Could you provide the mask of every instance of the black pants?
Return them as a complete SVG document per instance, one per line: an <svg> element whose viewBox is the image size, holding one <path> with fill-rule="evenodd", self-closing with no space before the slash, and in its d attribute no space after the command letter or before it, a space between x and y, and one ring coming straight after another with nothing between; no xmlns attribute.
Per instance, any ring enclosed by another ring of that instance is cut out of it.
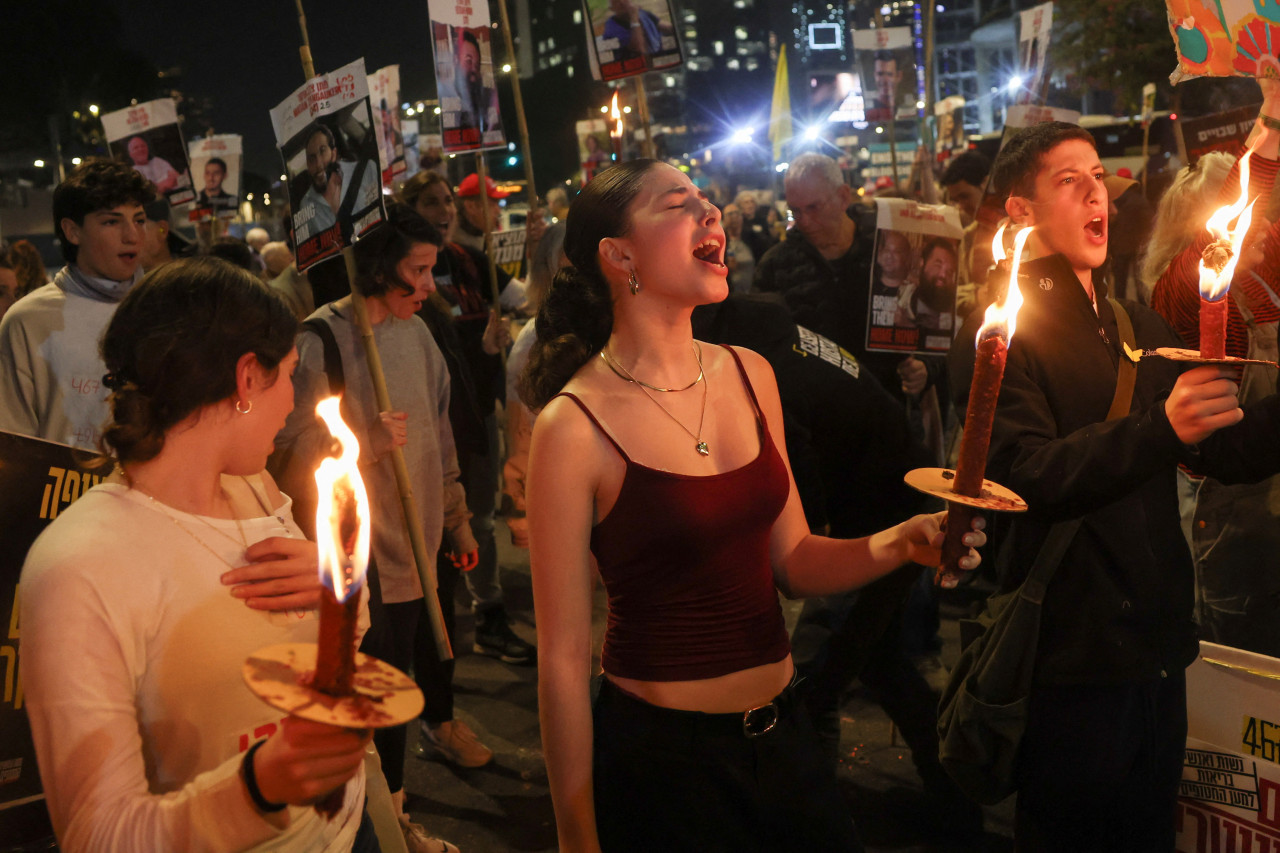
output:
<svg viewBox="0 0 1280 853"><path fill-rule="evenodd" d="M375 567L371 566L369 574L370 594L369 604L371 625L360 646L361 652L379 659L407 673L414 659L414 647L418 637L420 623L427 621L422 598L406 602L389 604L383 604ZM376 729L373 738L390 791L394 793L403 789L404 765L407 742L407 725Z"/></svg>
<svg viewBox="0 0 1280 853"><path fill-rule="evenodd" d="M453 687L455 660L441 661L432 636L428 619L424 618L419 621L414 657L414 669L415 681L424 694L425 702L420 718L433 728L452 720L454 715L454 696ZM442 549L437 560L437 591L447 634L451 644L457 646L454 599L460 571Z"/></svg>
<svg viewBox="0 0 1280 853"><path fill-rule="evenodd" d="M705 714L659 708L621 691L605 678L594 706L594 797L599 840L604 853L696 851L702 853L758 851L808 853L859 853L863 850L829 764L822 757L812 727L790 687L779 700L781 711L776 727L754 739L744 735L742 714Z"/></svg>
<svg viewBox="0 0 1280 853"><path fill-rule="evenodd" d="M1185 676L1180 670L1156 681L1113 685L1053 686L1032 689L1028 723L1019 754L1019 790L1015 821L1015 848L1020 853L1028 851L1099 851L1169 853L1174 847L1177 785L1182 773L1187 727Z"/></svg>

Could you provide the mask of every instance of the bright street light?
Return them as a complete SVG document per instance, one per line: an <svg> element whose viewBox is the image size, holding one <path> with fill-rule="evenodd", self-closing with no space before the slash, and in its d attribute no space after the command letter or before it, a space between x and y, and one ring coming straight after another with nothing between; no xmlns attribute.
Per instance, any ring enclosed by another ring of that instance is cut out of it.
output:
<svg viewBox="0 0 1280 853"><path fill-rule="evenodd" d="M817 124L813 124L806 128L803 134L803 138L809 141L815 141L821 136L821 127Z"/></svg>
<svg viewBox="0 0 1280 853"><path fill-rule="evenodd" d="M1008 82L1008 92L1013 93L1020 89L1023 83L1022 78L1018 75L1013 75Z"/></svg>
<svg viewBox="0 0 1280 853"><path fill-rule="evenodd" d="M752 140L753 129L749 128L743 128L734 132L731 138L731 142L738 145L749 144Z"/></svg>
<svg viewBox="0 0 1280 853"><path fill-rule="evenodd" d="M42 159L38 159L34 161L34 166L37 168L43 168L45 165L45 161Z"/></svg>
<svg viewBox="0 0 1280 853"><path fill-rule="evenodd" d="M94 104L89 106L89 110L92 115L97 116L99 113L99 109L98 105Z"/></svg>

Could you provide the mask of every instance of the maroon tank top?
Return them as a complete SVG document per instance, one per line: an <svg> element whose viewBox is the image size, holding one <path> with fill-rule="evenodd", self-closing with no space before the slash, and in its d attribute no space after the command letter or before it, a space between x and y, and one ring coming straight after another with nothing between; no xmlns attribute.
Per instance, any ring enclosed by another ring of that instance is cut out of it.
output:
<svg viewBox="0 0 1280 853"><path fill-rule="evenodd" d="M577 396L566 393L613 445L626 463L625 475L614 507L592 530L591 546L607 591L609 608L602 660L604 670L615 676L647 681L673 681L711 678L784 659L790 648L770 562L769 542L773 523L781 513L789 493L788 471L770 436L763 414L737 354L729 347L756 413L760 448L756 458L739 469L702 477L666 472L635 463Z"/></svg>

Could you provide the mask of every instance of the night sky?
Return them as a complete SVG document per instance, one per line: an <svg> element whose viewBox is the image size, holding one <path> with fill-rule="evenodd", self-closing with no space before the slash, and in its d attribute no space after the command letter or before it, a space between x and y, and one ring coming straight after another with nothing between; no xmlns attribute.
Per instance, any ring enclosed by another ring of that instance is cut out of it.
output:
<svg viewBox="0 0 1280 853"><path fill-rule="evenodd" d="M204 4L177 2L108 0L125 23L124 46L144 55L162 69L181 67L182 77L174 86L188 94L213 98L211 118L216 133L239 133L245 138L245 169L271 179L279 176L283 167L275 145L268 111L305 82L298 50L301 38L294 0L228 0ZM363 56L369 72L396 62L401 66L402 102L435 96L426 0L379 0L375 3L341 3L334 0L303 0L317 73L329 71Z"/></svg>

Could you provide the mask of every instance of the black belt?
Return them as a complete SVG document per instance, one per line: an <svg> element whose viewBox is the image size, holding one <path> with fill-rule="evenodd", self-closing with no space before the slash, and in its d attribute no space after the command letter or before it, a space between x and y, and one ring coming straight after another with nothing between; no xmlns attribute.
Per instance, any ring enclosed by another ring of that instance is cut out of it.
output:
<svg viewBox="0 0 1280 853"><path fill-rule="evenodd" d="M797 673L786 687L769 702L740 712L720 713L709 713L666 708L654 705L618 686L605 676L602 680L601 690L613 693L620 699L642 706L651 713L669 718L695 723L718 731L739 730L746 738L755 738L763 735L774 729L780 721L799 706L798 687L803 680Z"/></svg>

